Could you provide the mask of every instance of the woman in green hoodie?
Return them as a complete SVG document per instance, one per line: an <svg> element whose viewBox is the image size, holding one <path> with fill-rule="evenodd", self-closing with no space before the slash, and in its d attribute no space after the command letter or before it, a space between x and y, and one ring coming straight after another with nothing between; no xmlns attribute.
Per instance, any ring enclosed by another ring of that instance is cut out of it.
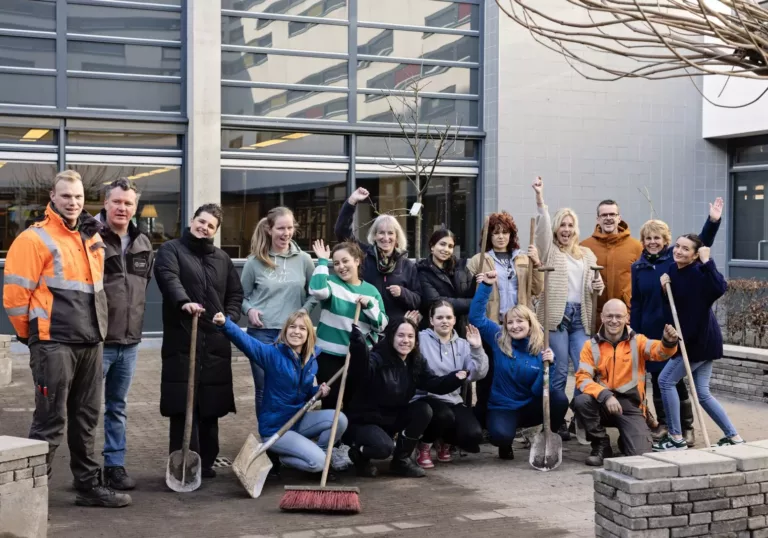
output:
<svg viewBox="0 0 768 538"><path fill-rule="evenodd" d="M310 255L302 251L293 239L296 228L293 212L285 207L275 207L268 212L266 217L261 219L257 225L251 240L251 252L242 272L241 279L244 295L242 311L248 318L248 334L261 342L271 344L275 342L283 325L290 315L301 308L310 314L317 301L308 294L308 285L314 270L314 264ZM255 387L255 400L257 411L262 402L264 386L264 370L251 361Z"/></svg>

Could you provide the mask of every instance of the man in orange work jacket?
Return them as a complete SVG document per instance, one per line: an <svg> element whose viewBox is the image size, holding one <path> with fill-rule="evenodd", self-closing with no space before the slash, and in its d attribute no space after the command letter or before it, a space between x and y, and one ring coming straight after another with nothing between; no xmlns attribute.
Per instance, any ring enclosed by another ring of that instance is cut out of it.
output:
<svg viewBox="0 0 768 538"><path fill-rule="evenodd" d="M605 426L616 426L620 432L619 446L624 455L637 455L652 451L651 435L645 419L645 393L646 361L665 361L676 353L678 337L674 328L669 325L665 327L662 340L652 340L643 335L635 333L628 325L628 311L626 305L618 299L611 299L604 307L601 318L603 325L596 335L585 344L581 352L579 368L576 374L576 386L583 392L574 399L574 410L576 417L582 424L592 445L592 450L586 461L587 465L602 466L604 458L612 457L612 450Z"/></svg>
<svg viewBox="0 0 768 538"><path fill-rule="evenodd" d="M30 362L35 390L35 409L29 437L49 442L48 469L49 475L54 452L61 443L66 422L70 454L70 466L77 492L76 505L118 507L130 504L131 498L101 485L100 465L94 456L94 438L99 416L102 390L102 343L106 334L108 317L107 300L103 287L104 245L98 231L101 224L83 211L84 191L80 175L72 170L56 174L44 219L33 224L16 238L7 255L4 274L3 304L19 340L30 347Z"/></svg>

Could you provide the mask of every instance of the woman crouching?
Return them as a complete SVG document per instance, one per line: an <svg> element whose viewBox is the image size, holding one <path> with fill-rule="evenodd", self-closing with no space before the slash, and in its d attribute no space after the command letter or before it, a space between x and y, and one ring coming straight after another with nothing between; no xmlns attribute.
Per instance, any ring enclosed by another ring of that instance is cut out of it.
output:
<svg viewBox="0 0 768 538"><path fill-rule="evenodd" d="M378 471L371 461L385 459L392 455L390 470L392 474L408 477L425 477L425 471L414 462L411 456L432 418L432 410L428 403L418 400L410 402L418 389L435 394L446 394L457 390L467 376L467 370L459 370L440 377L433 374L420 354L418 340L417 324L409 318L392 321L387 327L384 338L369 351L364 338L357 326L353 326L350 342L350 360L348 387L356 388L346 412L349 418L349 427L343 439L350 446L349 455L360 476L375 477ZM393 451L393 436L398 436Z"/></svg>
<svg viewBox="0 0 768 538"><path fill-rule="evenodd" d="M280 429L318 390L323 398L331 391L325 383L315 387L313 383L318 368L316 359L319 349L315 347L315 333L310 317L302 310L289 315L274 344L266 344L244 333L237 325L220 313L214 316L213 321L222 331L251 361L264 370L265 380L262 404L258 411L259 435L266 440ZM279 456L281 464L310 473L318 473L322 471L329 442L334 413L333 409L309 412L276 442L269 451ZM344 414L340 414L335 442L339 440L347 427L347 420ZM317 438L317 443L311 440Z"/></svg>

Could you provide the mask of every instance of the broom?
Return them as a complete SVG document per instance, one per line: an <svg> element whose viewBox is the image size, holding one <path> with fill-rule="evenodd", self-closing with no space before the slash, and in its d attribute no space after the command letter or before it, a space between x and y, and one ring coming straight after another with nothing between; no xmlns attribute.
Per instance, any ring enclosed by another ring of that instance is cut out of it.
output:
<svg viewBox="0 0 768 538"><path fill-rule="evenodd" d="M340 387L323 471L319 488L312 486L285 486L285 492L279 504L280 510L291 511L332 512L348 514L358 513L362 511L359 495L359 487L327 487L326 485L341 407L343 401L350 358L350 352L348 351L344 364ZM358 323L361 307L357 302L354 318L354 324Z"/></svg>

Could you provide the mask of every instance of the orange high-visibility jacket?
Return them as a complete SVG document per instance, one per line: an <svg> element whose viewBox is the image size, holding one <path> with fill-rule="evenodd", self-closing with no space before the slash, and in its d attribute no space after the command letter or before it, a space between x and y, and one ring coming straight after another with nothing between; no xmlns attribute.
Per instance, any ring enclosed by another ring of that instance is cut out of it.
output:
<svg viewBox="0 0 768 538"><path fill-rule="evenodd" d="M103 341L106 334L108 315L106 295L103 288L104 244L98 232L99 223L85 212L81 215L77 231L69 228L49 203L43 220L33 224L15 239L7 254L4 273L3 302L7 314L19 338L33 344L39 340L78 344L94 344Z"/></svg>
<svg viewBox="0 0 768 538"><path fill-rule="evenodd" d="M644 409L645 392L646 361L665 361L677 352L677 344L670 346L663 341L650 339L643 335L635 333L631 328L627 327L623 338L615 346L603 337L600 333L586 342L581 352L579 368L576 374L576 385L582 392L590 395L602 403L615 393L623 394L636 403L640 408Z"/></svg>

